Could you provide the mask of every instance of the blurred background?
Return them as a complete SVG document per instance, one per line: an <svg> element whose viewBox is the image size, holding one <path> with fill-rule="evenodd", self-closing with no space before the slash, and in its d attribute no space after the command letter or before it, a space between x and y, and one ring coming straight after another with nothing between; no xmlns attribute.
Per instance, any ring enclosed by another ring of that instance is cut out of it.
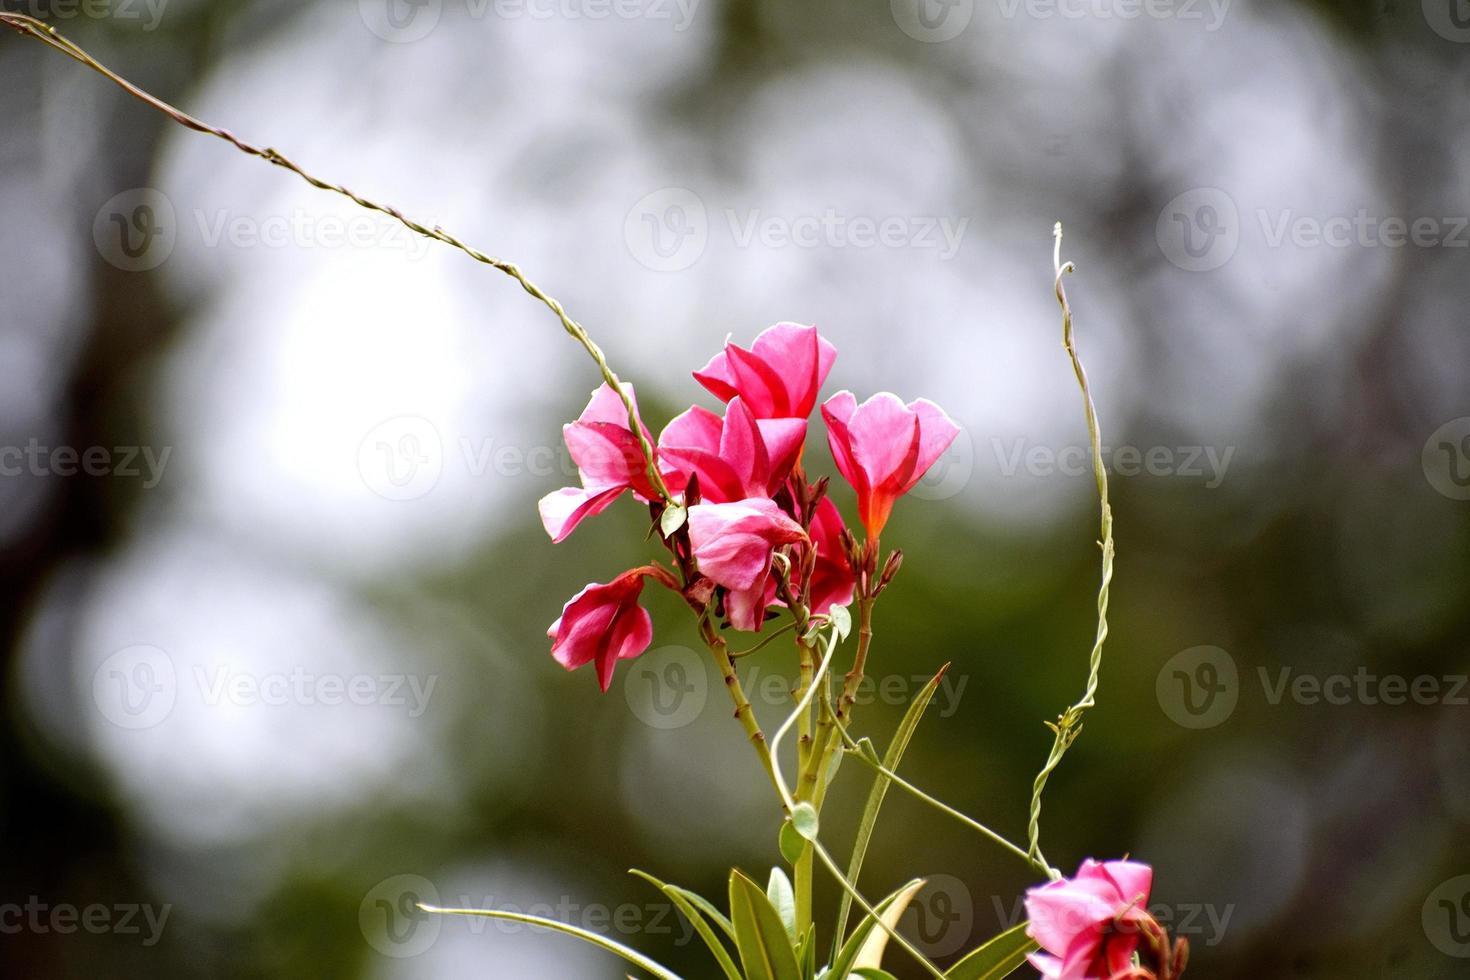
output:
<svg viewBox="0 0 1470 980"><path fill-rule="evenodd" d="M200 117L520 265L600 340L654 427L705 395L688 375L721 346L782 319L816 323L842 352L827 386L937 400L966 431L884 533L908 560L877 614L878 643L857 726L883 745L907 702L941 663L954 665L904 764L909 777L1014 839L1023 838L1030 781L1051 744L1044 724L1082 692L1099 558L1084 423L1051 292L1051 224L1065 222L1080 343L1093 378L1113 478L1119 558L1101 701L1048 793L1043 845L1055 864L1131 854L1156 865L1155 912L1192 941L1194 978L1436 978L1470 970L1470 60L1470 9L1463 0L898 0L865 4L763 0L0 0L6 10L44 16L125 76ZM775 811L686 612L652 593L655 649L621 668L610 693L551 662L544 630L575 590L655 555L628 500L554 548L538 525L536 498L574 480L559 437L599 379L586 357L512 280L165 119L39 43L0 36L0 619L4 724L0 728L0 974L20 978L621 978L621 963L562 937L494 924L416 917L414 899L546 913L615 936L698 978L711 975L697 941L629 866L719 897L733 864L762 878L777 856ZM869 895L930 876L905 929L941 962L1018 919L1026 865L910 800L891 794L862 883ZM782 717L792 657L779 642L742 663L761 717ZM868 777L853 763L841 773L823 833L844 854ZM810 468L831 473L818 423Z"/></svg>

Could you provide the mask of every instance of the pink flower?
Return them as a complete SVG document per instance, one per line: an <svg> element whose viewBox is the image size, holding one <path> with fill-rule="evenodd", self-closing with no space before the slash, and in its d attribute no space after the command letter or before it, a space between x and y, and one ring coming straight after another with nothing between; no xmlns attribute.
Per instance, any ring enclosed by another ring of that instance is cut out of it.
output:
<svg viewBox="0 0 1470 980"><path fill-rule="evenodd" d="M701 498L718 504L773 495L785 481L799 457L806 434L806 419L757 419L739 395L730 401L723 420L705 408L694 407L672 420L659 436L659 451L662 472L672 492L683 492L691 475L698 475Z"/></svg>
<svg viewBox="0 0 1470 980"><path fill-rule="evenodd" d="M701 572L717 584L727 589L726 614L737 629L752 631L760 629L766 606L774 599L770 584L770 572L773 553L776 548L806 539L806 533L770 499L754 498L734 502L702 504L691 507L688 516L689 534L695 560Z"/></svg>
<svg viewBox="0 0 1470 980"><path fill-rule="evenodd" d="M1028 891L1025 902L1028 916L1028 933L1049 955L1038 953L1029 958L1047 980L1097 980L1113 976L1129 966L1140 941L1140 924L1149 920L1147 908L1153 873L1148 865L1123 860L1101 863L1088 859L1073 878L1058 880Z"/></svg>
<svg viewBox="0 0 1470 980"><path fill-rule="evenodd" d="M817 554L811 581L809 600L812 614L825 615L832 607L850 605L853 599L856 581L842 538L845 526L837 507L830 499L824 496L819 503L812 519L810 533Z"/></svg>
<svg viewBox="0 0 1470 980"><path fill-rule="evenodd" d="M587 406L576 421L564 426L564 437L573 461L577 464L582 487L563 488L541 499L539 509L544 527L555 543L564 540L585 518L601 512L626 491L631 490L641 500L648 501L660 496L649 480L645 459L638 439L629 426L628 413L620 397L610 386L604 384L593 393ZM636 404L632 386L625 388Z"/></svg>
<svg viewBox="0 0 1470 980"><path fill-rule="evenodd" d="M935 404L922 398L906 405L892 393L879 393L860 405L848 390L833 395L821 408L828 430L828 439L838 469L857 492L860 516L870 538L877 538L889 518L895 500L913 488L958 435L959 427Z"/></svg>
<svg viewBox="0 0 1470 980"><path fill-rule="evenodd" d="M639 603L645 577L653 576L670 585L675 585L667 572L655 566L646 566L623 573L609 584L591 583L565 605L562 614L548 630L548 636L553 639L552 656L569 671L595 661L598 680L603 692L609 689L617 661L636 657L647 649L652 639L652 624L650 615Z"/></svg>
<svg viewBox="0 0 1470 980"><path fill-rule="evenodd" d="M748 351L728 341L724 351L716 355L703 370L694 373L694 377L715 396L726 402L741 396L757 419L807 418L815 406L820 389L836 358L836 348L819 336L815 327L783 322L770 327L758 336Z"/></svg>

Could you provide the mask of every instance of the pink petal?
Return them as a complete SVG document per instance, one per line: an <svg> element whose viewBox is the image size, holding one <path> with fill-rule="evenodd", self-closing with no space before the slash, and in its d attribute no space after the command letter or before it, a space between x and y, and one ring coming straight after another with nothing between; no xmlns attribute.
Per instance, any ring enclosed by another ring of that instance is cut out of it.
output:
<svg viewBox="0 0 1470 980"><path fill-rule="evenodd" d="M773 495L785 481L800 458L806 438L807 422L804 418L758 420L757 424L769 460L768 473L761 492Z"/></svg>
<svg viewBox="0 0 1470 980"><path fill-rule="evenodd" d="M577 488L565 488L549 494L541 499L538 506L543 525L555 544L560 543L586 518L602 512L626 490L624 485L602 488L585 489Z"/></svg>
<svg viewBox="0 0 1470 980"><path fill-rule="evenodd" d="M1027 958L1033 967L1039 971L1046 980L1056 980L1061 977L1062 961L1054 957L1039 953L1031 953Z"/></svg>
<svg viewBox="0 0 1470 980"><path fill-rule="evenodd" d="M641 447L628 427L606 422L585 422L579 421L564 426L564 438L573 461L578 467L584 486L603 487L615 484L633 487L646 478L644 471L646 466Z"/></svg>
<svg viewBox="0 0 1470 980"><path fill-rule="evenodd" d="M793 413L781 367L735 345L731 344L726 348L727 364L734 379L734 386L749 403L752 410L762 417L788 417Z"/></svg>
<svg viewBox="0 0 1470 980"><path fill-rule="evenodd" d="M913 467L917 454L915 446L918 418L897 396L884 391L873 396L856 408L848 423L853 457L875 488L906 479Z"/></svg>
<svg viewBox="0 0 1470 980"><path fill-rule="evenodd" d="M734 385L734 376L730 369L727 354L723 350L711 359L704 369L694 372L693 377L717 398L726 403L739 394Z"/></svg>
<svg viewBox="0 0 1470 980"><path fill-rule="evenodd" d="M765 485L769 479L770 461L755 418L741 396L730 401L725 417L719 455L740 478L744 491L741 497L750 497L767 492Z"/></svg>
<svg viewBox="0 0 1470 980"><path fill-rule="evenodd" d="M775 599L775 584L768 575L764 579L747 590L731 591L727 593L725 601L725 613L731 624L735 629L746 632L759 632L764 622L767 608Z"/></svg>
<svg viewBox="0 0 1470 980"><path fill-rule="evenodd" d="M1101 866L1102 873L1113 882L1124 905L1133 904L1140 909L1146 907L1151 890L1153 870L1149 865L1137 862L1125 861L1110 861Z"/></svg>
<svg viewBox="0 0 1470 980"><path fill-rule="evenodd" d="M636 597L631 603L620 605L609 627L597 660L597 672L599 684L604 693L610 688L617 662L622 659L631 659L643 653L652 643L652 620L650 614L641 606L636 603Z"/></svg>
<svg viewBox="0 0 1470 980"><path fill-rule="evenodd" d="M1116 896L1112 892L1111 885L1095 881L1062 879L1028 891L1025 899L1028 921L1028 933L1047 951L1061 955L1073 946L1078 936L1093 933L1103 924L1111 920L1117 908Z"/></svg>
<svg viewBox="0 0 1470 980"><path fill-rule="evenodd" d="M700 406L695 406L672 419L660 434L658 444L661 449L667 447L697 448L718 453L724 423L718 414Z"/></svg>
<svg viewBox="0 0 1470 980"><path fill-rule="evenodd" d="M838 470L858 494L860 500L864 499L870 487L867 476L858 464L852 452L851 435L848 424L856 408L856 401L851 392L845 390L837 393L822 406L822 413L828 432L828 441Z"/></svg>
<svg viewBox="0 0 1470 980"><path fill-rule="evenodd" d="M766 363L778 366L785 381L789 416L804 419L811 414L820 390L836 358L837 348L820 336L815 326L781 322L763 331L752 344L752 352Z"/></svg>
<svg viewBox="0 0 1470 980"><path fill-rule="evenodd" d="M689 510L689 530L695 558L702 572L718 584L735 591L751 589L766 576L774 547L804 539L806 533L771 500L760 498L729 503L701 504Z"/></svg>
<svg viewBox="0 0 1470 980"><path fill-rule="evenodd" d="M917 399L907 407L917 415L920 437L918 455L904 492L915 486L950 446L958 435L960 428L938 405L925 399Z"/></svg>
<svg viewBox="0 0 1470 980"><path fill-rule="evenodd" d="M661 451L683 475L683 480L687 484L689 474L698 474L701 497L712 504L736 501L747 497L744 479L730 464L718 455L702 449L687 449L671 447Z"/></svg>

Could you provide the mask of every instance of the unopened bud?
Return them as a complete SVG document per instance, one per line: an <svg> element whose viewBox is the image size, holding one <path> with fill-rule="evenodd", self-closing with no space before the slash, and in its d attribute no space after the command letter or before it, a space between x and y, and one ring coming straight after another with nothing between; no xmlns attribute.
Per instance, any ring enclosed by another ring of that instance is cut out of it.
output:
<svg viewBox="0 0 1470 980"><path fill-rule="evenodd" d="M878 588L880 591L886 588L899 571L903 562L903 551L897 549L889 555L880 577Z"/></svg>

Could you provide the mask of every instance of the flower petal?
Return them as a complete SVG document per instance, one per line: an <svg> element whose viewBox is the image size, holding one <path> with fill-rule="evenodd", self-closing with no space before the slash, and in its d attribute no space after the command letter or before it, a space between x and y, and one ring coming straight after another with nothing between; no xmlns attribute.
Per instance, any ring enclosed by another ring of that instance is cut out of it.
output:
<svg viewBox="0 0 1470 980"><path fill-rule="evenodd" d="M544 527L554 543L561 543L586 518L602 512L628 488L621 485L616 486L590 489L576 488L564 488L547 495L540 500L538 508Z"/></svg>

